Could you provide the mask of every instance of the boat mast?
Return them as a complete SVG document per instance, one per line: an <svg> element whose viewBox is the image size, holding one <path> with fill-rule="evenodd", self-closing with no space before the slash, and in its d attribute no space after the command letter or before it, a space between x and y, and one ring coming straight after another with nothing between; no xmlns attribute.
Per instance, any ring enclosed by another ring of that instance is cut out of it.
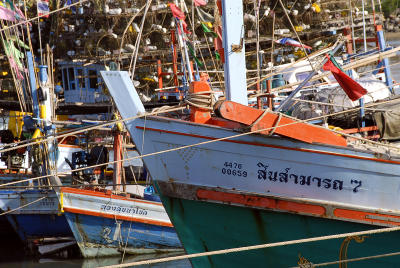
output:
<svg viewBox="0 0 400 268"><path fill-rule="evenodd" d="M222 30L223 36L224 60L224 74L226 99L232 101L245 105L248 105L246 81L245 49L244 44L244 34L243 7L242 0L221 0L222 6L222 20L223 26Z"/></svg>

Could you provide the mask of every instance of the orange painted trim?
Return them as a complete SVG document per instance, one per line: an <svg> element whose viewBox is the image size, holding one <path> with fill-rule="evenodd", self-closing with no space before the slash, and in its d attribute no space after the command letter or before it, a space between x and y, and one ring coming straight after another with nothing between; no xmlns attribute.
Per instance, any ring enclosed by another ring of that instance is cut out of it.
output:
<svg viewBox="0 0 400 268"><path fill-rule="evenodd" d="M196 194L199 199L203 199L222 202L232 204L232 203L237 204L248 206L264 208L281 210L289 212L310 214L318 216L323 216L326 212L323 206L302 203L298 202L279 200L271 198L248 195L231 193L220 192L211 190L198 189Z"/></svg>
<svg viewBox="0 0 400 268"><path fill-rule="evenodd" d="M396 216L383 214L375 213L345 209L336 208L334 211L334 215L339 218L343 218L352 220L368 222L368 223L373 224L384 223L392 225L396 225L400 226L400 216ZM378 218L369 218L368 217L368 216L374 217L374 216ZM377 219L379 218L383 218L381 219Z"/></svg>
<svg viewBox="0 0 400 268"><path fill-rule="evenodd" d="M173 227L172 223L167 223L159 221L154 220L131 217L121 215L117 215L91 211L79 209L74 208L64 207L64 211L67 212L78 214L82 214L91 216L109 218L119 220L132 221L137 222L154 225L161 226L169 227Z"/></svg>
<svg viewBox="0 0 400 268"><path fill-rule="evenodd" d="M103 192L99 192L97 191L80 189L67 187L62 187L60 192L66 193L79 194L93 196L105 198L109 198L130 201L134 201L140 203L162 206L163 205L157 202L146 201L134 198L128 198L117 195L109 194Z"/></svg>
<svg viewBox="0 0 400 268"><path fill-rule="evenodd" d="M378 127L376 126L371 126L367 127L359 128L346 129L339 131L347 134L359 133L360 132L365 132L378 130Z"/></svg>
<svg viewBox="0 0 400 268"><path fill-rule="evenodd" d="M389 163L394 164L400 164L400 162L391 160L381 159L370 158L352 155L348 155L336 153L329 152L317 151L309 149L304 149L288 147L275 145L270 145L257 143L225 139L227 140L221 140L221 142L228 142L240 144L250 145L280 149L295 151L307 152L312 153L327 155L331 155L349 158L379 162ZM193 134L184 133L159 129L149 128L150 127L143 128L145 127L136 126L136 128L143 130L155 131L156 132L161 132L178 135L185 136L200 138L212 140L218 140L218 138L211 137Z"/></svg>

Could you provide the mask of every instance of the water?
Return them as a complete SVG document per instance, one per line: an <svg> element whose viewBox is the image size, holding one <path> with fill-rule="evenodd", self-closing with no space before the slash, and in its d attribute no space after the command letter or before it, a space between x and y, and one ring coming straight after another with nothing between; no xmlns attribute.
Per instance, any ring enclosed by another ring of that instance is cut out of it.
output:
<svg viewBox="0 0 400 268"><path fill-rule="evenodd" d="M120 258L89 259L71 259L73 260L65 259L49 259L43 258L38 260L25 260L16 262L12 262L1 264L0 263L0 267L9 268L34 268L38 267L43 268L55 268L53 267L62 268L88 268L101 267L103 266L120 264ZM144 267L161 268L172 268L170 267L179 268L186 268L191 267L189 260L180 260L178 261L166 262L157 264L140 266L134 266L144 268ZM134 262L134 260L128 258L124 263Z"/></svg>
<svg viewBox="0 0 400 268"><path fill-rule="evenodd" d="M0 268L38 268L36 267L45 268L51 268L55 267L60 268L92 268L106 266L111 265L115 265L123 263L131 263L144 260L151 259L155 259L172 256L168 255L158 254L155 255L126 256L123 262L121 262L121 257L95 258L91 259L73 258L21 258L13 260L7 260L3 262L0 262ZM136 266L134 267L147 268L190 268L191 266L189 260L185 259L184 260L180 260L147 265Z"/></svg>

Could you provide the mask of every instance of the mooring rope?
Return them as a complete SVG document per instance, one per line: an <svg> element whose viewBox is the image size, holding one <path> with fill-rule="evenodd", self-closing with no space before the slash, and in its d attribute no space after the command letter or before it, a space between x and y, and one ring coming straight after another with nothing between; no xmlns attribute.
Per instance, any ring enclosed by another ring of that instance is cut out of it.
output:
<svg viewBox="0 0 400 268"><path fill-rule="evenodd" d="M315 242L343 238L350 236L365 235L384 233L398 231L400 231L400 226L398 227L394 227L363 231L346 233L331 235L309 238L277 242L257 245L219 250L208 252L197 253L171 257L135 262L128 263L115 265L105 266L101 266L101 268L109 268L126 267L151 264L163 262L173 261L192 258L217 255L234 253L252 250L262 249L276 247Z"/></svg>
<svg viewBox="0 0 400 268"><path fill-rule="evenodd" d="M337 264L352 262L359 261L374 259L386 257L395 256L400 255L400 252L391 252L393 253L389 253L376 255L362 257L349 259L343 260L334 261L316 264L310 263L310 267L314 268L315 267L320 267L332 265ZM290 267L293 268L303 268L300 266L296 266L294 267Z"/></svg>
<svg viewBox="0 0 400 268"><path fill-rule="evenodd" d="M209 91L205 91L193 93L188 93L186 98L185 98L184 102L195 107L212 111L215 103L213 94L217 93L211 90Z"/></svg>

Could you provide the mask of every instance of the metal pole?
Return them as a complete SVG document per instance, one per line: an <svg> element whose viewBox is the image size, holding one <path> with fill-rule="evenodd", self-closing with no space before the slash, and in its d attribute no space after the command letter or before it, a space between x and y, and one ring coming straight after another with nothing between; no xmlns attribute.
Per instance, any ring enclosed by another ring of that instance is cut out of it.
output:
<svg viewBox="0 0 400 268"><path fill-rule="evenodd" d="M364 0L362 0L362 11L363 27L363 33L364 37L363 35L364 41L364 52L367 52L367 48L366 33L365 18L364 4Z"/></svg>
<svg viewBox="0 0 400 268"><path fill-rule="evenodd" d="M224 74L226 99L232 101L245 105L248 105L246 78L245 50L244 41L245 29L244 31L243 10L243 4L241 0L221 0L222 8L222 25L224 56Z"/></svg>
<svg viewBox="0 0 400 268"><path fill-rule="evenodd" d="M352 12L351 0L349 0L350 17L351 29L352 33L353 49L353 53L356 54L356 45L355 41L354 26Z"/></svg>
<svg viewBox="0 0 400 268"><path fill-rule="evenodd" d="M315 68L301 84L294 90L291 93L279 106L276 110L278 112L284 109L287 104L306 84L317 72L317 71L320 67L317 68ZM332 51L332 55L334 54L343 46L344 42L340 42ZM330 58L326 57L325 58L321 63L320 66L324 65L328 60Z"/></svg>
<svg viewBox="0 0 400 268"><path fill-rule="evenodd" d="M188 73L189 83L193 82L193 75L190 63L190 61L187 49L186 42L182 35L183 35L183 29L182 22L180 19L176 19L178 20L178 24L180 29L180 35L179 35L182 42L182 44L185 56L185 62Z"/></svg>

